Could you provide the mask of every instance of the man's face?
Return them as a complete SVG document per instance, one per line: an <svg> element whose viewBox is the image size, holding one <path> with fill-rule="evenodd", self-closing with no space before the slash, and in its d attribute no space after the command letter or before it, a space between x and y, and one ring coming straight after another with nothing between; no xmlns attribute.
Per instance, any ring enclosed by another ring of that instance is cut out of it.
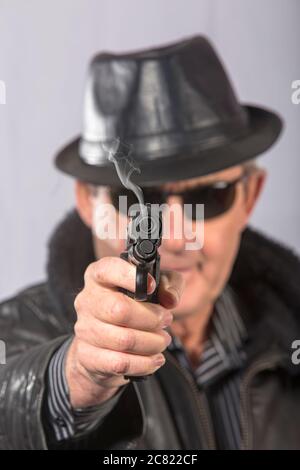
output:
<svg viewBox="0 0 300 470"><path fill-rule="evenodd" d="M239 246L241 236L262 186L265 178L265 172L261 170L252 174L248 179L247 183L239 182L236 186L236 193L234 202L228 211L214 218L205 220L205 205L204 209L204 242L202 248L195 250L186 249L186 239L183 231L182 237L174 236L174 223L168 227L168 237L163 238L159 251L161 258L161 270L175 270L180 272L185 280L185 289L180 302L176 309L172 312L176 318L185 317L207 308L212 305L223 289L230 275ZM188 188L220 181L233 181L245 172L243 166L239 165L207 176L167 183L161 186L167 190L182 192ZM94 229L94 245L96 257L109 256L119 256L126 246L126 239L120 238L102 240L96 237ZM110 203L109 191L100 192L100 194L94 201L94 210L99 204ZM180 196L170 196L167 201L169 205L180 203ZM120 225L126 228L128 221L127 217L118 213ZM201 228L202 221L195 221L192 228L194 233ZM95 228L96 221L94 219L91 224ZM180 218L184 224L183 211Z"/></svg>

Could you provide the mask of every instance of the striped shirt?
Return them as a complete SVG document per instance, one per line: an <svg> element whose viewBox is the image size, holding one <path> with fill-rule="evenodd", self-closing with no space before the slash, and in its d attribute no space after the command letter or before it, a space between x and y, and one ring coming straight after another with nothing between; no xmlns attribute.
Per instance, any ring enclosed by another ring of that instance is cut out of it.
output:
<svg viewBox="0 0 300 470"><path fill-rule="evenodd" d="M126 386L122 386L113 397L100 405L91 406L84 408L73 408L70 402L69 391L65 374L65 366L66 354L72 340L71 337L59 348L52 358L49 364L47 382L48 388L47 403L50 416L50 424L54 433L55 439L59 441L70 439L91 431L98 426L105 417L114 407Z"/></svg>
<svg viewBox="0 0 300 470"><path fill-rule="evenodd" d="M193 367L183 345L177 337L173 335L168 349L185 368L190 372L198 387L204 391L207 397L215 433L216 442L219 449L239 449L241 437L240 420L240 399L239 395L240 381L240 371L246 358L243 349L243 345L247 335L244 325L238 311L235 294L230 287L226 286L214 305L214 309L209 327L209 335L198 363L197 367ZM91 431L99 425L116 404L126 385L120 388L117 393L103 404L80 409L71 408L64 366L67 351L72 338L64 343L53 356L50 362L48 372L48 397L49 421L57 441L69 439Z"/></svg>
<svg viewBox="0 0 300 470"><path fill-rule="evenodd" d="M241 442L240 413L240 373L246 358L243 348L247 335L245 327L237 308L235 294L228 285L215 303L209 328L210 334L205 344L197 367L193 367L182 344L177 337L173 337L169 349L176 357L182 366L189 370L198 388L204 391L208 401L218 449L239 449Z"/></svg>

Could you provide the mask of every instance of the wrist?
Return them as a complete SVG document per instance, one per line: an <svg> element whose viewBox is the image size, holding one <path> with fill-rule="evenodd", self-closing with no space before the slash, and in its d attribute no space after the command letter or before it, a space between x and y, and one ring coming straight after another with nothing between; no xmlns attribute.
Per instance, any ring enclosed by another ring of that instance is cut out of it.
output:
<svg viewBox="0 0 300 470"><path fill-rule="evenodd" d="M72 408L82 408L95 405L99 405L113 397L120 388L121 384L116 385L112 385L107 379L103 378L103 383L101 383L90 375L86 369L80 365L76 359L76 339L74 339L67 353L65 369L65 373L69 391L69 397Z"/></svg>

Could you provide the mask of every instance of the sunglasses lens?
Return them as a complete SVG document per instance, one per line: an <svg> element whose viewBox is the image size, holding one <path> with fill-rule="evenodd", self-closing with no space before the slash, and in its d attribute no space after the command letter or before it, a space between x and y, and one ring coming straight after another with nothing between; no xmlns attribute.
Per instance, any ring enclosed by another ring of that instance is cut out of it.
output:
<svg viewBox="0 0 300 470"><path fill-rule="evenodd" d="M188 191L184 200L185 204L189 204L190 208L186 212L187 216L190 216L193 220L197 220L202 212L197 209L197 204L204 204L204 219L210 219L218 216L229 210L233 203L235 198L235 185L229 184L223 187L216 187L198 188Z"/></svg>
<svg viewBox="0 0 300 470"><path fill-rule="evenodd" d="M188 206L185 209L185 216L193 220L198 220L202 215L199 205L204 205L204 218L208 219L216 217L224 213L230 209L235 199L235 184L225 183L220 186L199 187L185 191L183 194L183 203ZM111 195L112 203L116 210L120 211L122 214L127 215L130 207L138 202L134 193L124 187L115 187L111 189ZM159 189L147 187L142 188L145 202L152 204L157 204L161 205L165 202L163 194Z"/></svg>

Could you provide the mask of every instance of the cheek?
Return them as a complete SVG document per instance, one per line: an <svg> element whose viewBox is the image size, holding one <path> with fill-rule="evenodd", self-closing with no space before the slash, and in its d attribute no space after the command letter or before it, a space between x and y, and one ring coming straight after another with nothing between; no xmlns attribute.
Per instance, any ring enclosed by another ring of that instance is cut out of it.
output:
<svg viewBox="0 0 300 470"><path fill-rule="evenodd" d="M98 259L102 258L100 257L111 256L120 256L121 252L125 250L126 242L125 240L102 240L96 237L94 237L94 249L97 260Z"/></svg>
<svg viewBox="0 0 300 470"><path fill-rule="evenodd" d="M205 222L204 227L204 238L203 255L208 259L224 261L226 259L231 260L236 253L245 219L245 213L243 204L243 200L241 192L239 192L235 203L229 212L223 215L214 219Z"/></svg>
<svg viewBox="0 0 300 470"><path fill-rule="evenodd" d="M127 217L111 210L105 211L98 207L98 211L95 209L93 220L93 229L94 247L97 258L105 256L119 256L121 252L125 250L127 238L127 229L128 221Z"/></svg>
<svg viewBox="0 0 300 470"><path fill-rule="evenodd" d="M240 229L235 216L237 215L232 210L231 214L225 215L214 220L205 222L204 244L202 252L204 260L204 274L210 283L214 284L217 290L225 284L231 272L234 261L239 247L240 239Z"/></svg>
<svg viewBox="0 0 300 470"><path fill-rule="evenodd" d="M224 259L228 253L228 249L232 242L234 231L232 226L224 221L219 221L215 220L205 222L204 227L204 243L202 251L205 259L208 261L213 260Z"/></svg>

